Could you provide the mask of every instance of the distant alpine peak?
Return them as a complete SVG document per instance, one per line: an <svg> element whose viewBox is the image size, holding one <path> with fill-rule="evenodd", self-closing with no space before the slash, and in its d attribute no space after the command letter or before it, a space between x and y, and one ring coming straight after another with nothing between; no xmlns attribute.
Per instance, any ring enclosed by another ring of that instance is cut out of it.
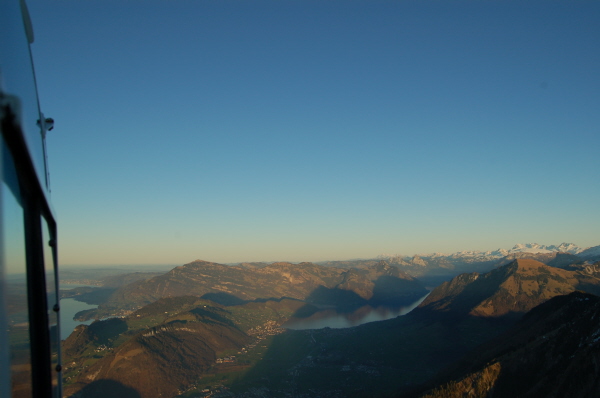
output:
<svg viewBox="0 0 600 398"><path fill-rule="evenodd" d="M538 253L547 253L552 252L558 250L551 250L550 247L554 248L557 247L553 245L551 246L541 245L537 243L527 243L525 244L517 244L508 252L511 253L521 252Z"/></svg>
<svg viewBox="0 0 600 398"><path fill-rule="evenodd" d="M576 255L588 249L572 243L562 243L559 245L546 245L535 243L519 243L514 245L511 249L506 249L500 248L496 250L485 251L471 250L465 250L449 254L436 252L428 254L419 254L414 256L386 255L380 255L377 259L393 260L398 259L402 259L406 261L414 262L415 257L418 261L422 261L422 258L440 258L481 260L488 259L498 259L511 254L520 253L545 253L562 252Z"/></svg>
<svg viewBox="0 0 600 398"><path fill-rule="evenodd" d="M537 243L528 243L524 244L517 244L508 252L511 253L521 252L538 253L565 252L572 254L577 254L581 252L586 249L580 247L575 244L571 243L562 243L559 245L541 245Z"/></svg>
<svg viewBox="0 0 600 398"><path fill-rule="evenodd" d="M508 250L500 248L493 251L463 251L452 254L449 256L462 257L478 257L482 256L497 257L503 257L511 254L524 252L529 253L541 253L564 252L572 254L577 254L587 249L579 246L573 243L562 243L559 245L546 245L535 243L518 243ZM437 256L441 256L441 254L437 253L436 254L427 256L428 257Z"/></svg>

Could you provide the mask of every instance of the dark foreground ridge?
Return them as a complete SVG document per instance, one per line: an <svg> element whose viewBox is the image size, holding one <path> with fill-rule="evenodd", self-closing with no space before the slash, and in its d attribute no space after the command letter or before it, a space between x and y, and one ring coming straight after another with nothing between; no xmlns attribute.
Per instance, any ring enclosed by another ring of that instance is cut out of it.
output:
<svg viewBox="0 0 600 398"><path fill-rule="evenodd" d="M475 350L437 379L441 386L423 396L429 398L443 397L447 398L456 397L543 397L553 398L566 397L591 398L598 397L600 387L600 297L580 292L574 292L568 295L556 297L538 306L525 315L522 320L499 337Z"/></svg>

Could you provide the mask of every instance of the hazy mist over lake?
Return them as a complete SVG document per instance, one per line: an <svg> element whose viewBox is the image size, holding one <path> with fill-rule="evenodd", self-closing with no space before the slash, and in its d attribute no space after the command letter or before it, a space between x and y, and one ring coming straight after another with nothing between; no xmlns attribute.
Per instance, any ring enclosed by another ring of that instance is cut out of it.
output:
<svg viewBox="0 0 600 398"><path fill-rule="evenodd" d="M407 314L419 305L428 295L429 293L407 306L397 307L391 307L383 306L373 307L368 305L360 307L352 312L341 312L335 309L330 308L321 310L306 318L292 318L282 325L285 328L296 330L330 328L345 328L352 327L371 322L386 320Z"/></svg>

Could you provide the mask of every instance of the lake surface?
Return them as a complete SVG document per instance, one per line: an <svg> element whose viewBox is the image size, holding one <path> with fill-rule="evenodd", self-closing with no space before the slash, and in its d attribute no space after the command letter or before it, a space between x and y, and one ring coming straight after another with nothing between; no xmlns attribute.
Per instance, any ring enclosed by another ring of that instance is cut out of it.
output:
<svg viewBox="0 0 600 398"><path fill-rule="evenodd" d="M60 318L61 340L64 340L72 333L76 326L83 324L90 325L94 320L82 321L75 321L73 318L77 312L88 309L92 309L97 307L97 305L91 305L78 301L73 298L62 298L60 301ZM97 288L98 286L79 284L66 284L60 283L60 290L68 290L80 287L93 287Z"/></svg>
<svg viewBox="0 0 600 398"><path fill-rule="evenodd" d="M429 294L429 293L407 306L401 307L388 307L384 306L374 307L368 305L361 307L350 313L343 313L331 308L321 310L306 318L292 318L283 324L282 327L289 329L297 330L331 328L347 328L371 322L385 320L393 318L407 314L419 305Z"/></svg>
<svg viewBox="0 0 600 398"><path fill-rule="evenodd" d="M78 325L83 324L90 325L94 320L82 321L77 321L73 320L74 315L78 312L83 310L96 308L98 306L84 303L71 298L65 298L60 300L60 317L61 339L63 340L67 338Z"/></svg>

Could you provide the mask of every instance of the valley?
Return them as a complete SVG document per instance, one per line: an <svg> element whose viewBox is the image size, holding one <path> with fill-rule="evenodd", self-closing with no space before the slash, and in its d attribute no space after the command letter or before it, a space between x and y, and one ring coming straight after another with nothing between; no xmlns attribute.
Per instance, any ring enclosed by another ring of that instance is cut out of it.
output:
<svg viewBox="0 0 600 398"><path fill-rule="evenodd" d="M197 261L173 269L165 274L136 276L133 282L113 288L101 287L69 293L83 301L99 300L98 309L85 317L114 316L109 319L79 326L63 343L66 397L99 397L133 390L140 397L191 397L218 396L253 397L333 397L450 396L474 387L485 392L506 378L505 371L518 372L519 363L504 358L504 344L512 344L510 350L528 350L534 331L556 327L556 323L545 325L550 317L532 314L547 303L553 303L554 313L574 317L566 323L594 315L597 307L581 308L556 299L573 296L592 303L600 292L599 263L568 253L522 253L508 253L486 272L475 271L490 266L473 263L474 271L457 275L445 274L446 281L429 291L417 278L383 260L349 264L344 268L330 264L288 263L228 265ZM406 315L342 328L325 327L295 330L285 328L287 321L317 319L325 307L343 316L360 317L365 305L399 307L419 299L423 301ZM569 339L588 339L591 353L579 352L581 357L597 358L600 329L594 324L585 328L586 335L568 336ZM542 379L555 369L541 367L535 377ZM559 332L544 332L548 336L566 341ZM574 366L572 360L562 360L561 366ZM523 381L523 388L537 388ZM503 340L521 334L524 338ZM563 347L556 342L557 355ZM435 268L430 275L441 276Z"/></svg>

